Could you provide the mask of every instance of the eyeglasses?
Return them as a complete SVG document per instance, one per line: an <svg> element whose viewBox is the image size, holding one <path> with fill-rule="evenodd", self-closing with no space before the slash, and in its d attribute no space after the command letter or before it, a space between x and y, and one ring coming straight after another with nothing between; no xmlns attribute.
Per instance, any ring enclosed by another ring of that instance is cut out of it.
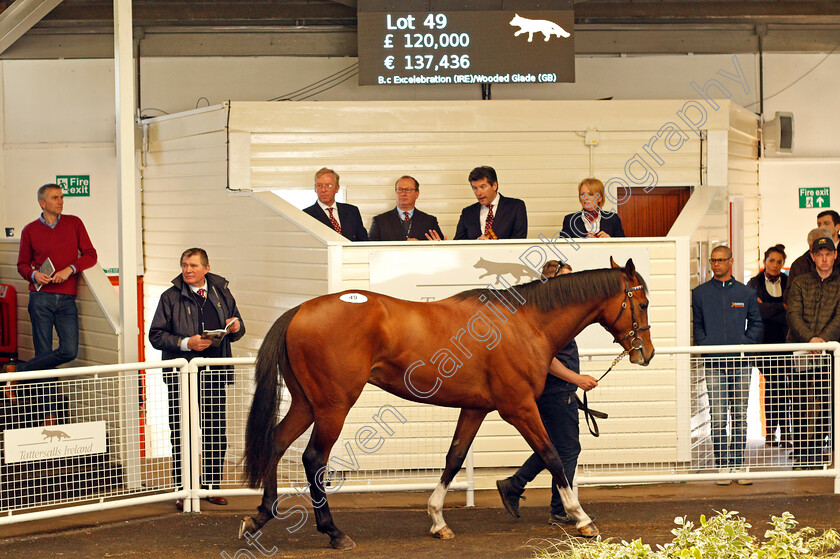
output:
<svg viewBox="0 0 840 559"><path fill-rule="evenodd" d="M414 188L397 188L395 189L397 193L404 194L416 191L418 189Z"/></svg>
<svg viewBox="0 0 840 559"><path fill-rule="evenodd" d="M710 258L709 262L713 264L718 263L723 263L728 261L732 258L724 258L718 259L714 258Z"/></svg>
<svg viewBox="0 0 840 559"><path fill-rule="evenodd" d="M315 184L315 189L325 189L334 188L337 186L330 184Z"/></svg>

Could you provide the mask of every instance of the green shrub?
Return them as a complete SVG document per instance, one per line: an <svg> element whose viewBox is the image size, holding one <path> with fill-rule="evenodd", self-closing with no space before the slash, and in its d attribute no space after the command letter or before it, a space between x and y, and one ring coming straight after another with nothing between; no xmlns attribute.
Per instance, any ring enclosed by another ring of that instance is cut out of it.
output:
<svg viewBox="0 0 840 559"><path fill-rule="evenodd" d="M552 544L549 549L540 549L536 555L545 559L771 559L840 559L840 535L832 528L819 535L810 526L796 531L798 523L790 512L784 512L781 517L773 516L769 524L773 527L765 532L763 541L758 541L747 532L751 525L735 511L731 512L724 509L709 519L701 514L699 526L682 517L675 518L676 528L670 532L675 536L671 543L660 545L654 550L639 539L631 542L623 541L619 544L599 537L593 540L583 541L570 537Z"/></svg>

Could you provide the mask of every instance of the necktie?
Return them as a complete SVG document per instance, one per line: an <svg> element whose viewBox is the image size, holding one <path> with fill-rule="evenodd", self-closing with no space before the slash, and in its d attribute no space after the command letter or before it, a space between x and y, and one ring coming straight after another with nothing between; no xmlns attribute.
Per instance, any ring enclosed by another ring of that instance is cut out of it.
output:
<svg viewBox="0 0 840 559"><path fill-rule="evenodd" d="M494 218L493 209L493 204L490 204L488 207L489 210L486 219L484 233L487 236L492 229L492 226Z"/></svg>
<svg viewBox="0 0 840 559"><path fill-rule="evenodd" d="M410 219L409 214L406 212L404 212L404 217L403 221L406 223L408 223Z"/></svg>
<svg viewBox="0 0 840 559"><path fill-rule="evenodd" d="M206 290L202 288L201 288L197 290L198 295L202 298L205 298L206 294Z"/></svg>
<svg viewBox="0 0 840 559"><path fill-rule="evenodd" d="M342 230L340 225L333 215L333 208L326 208L329 213L329 218L332 225L332 226L337 233L341 234Z"/></svg>

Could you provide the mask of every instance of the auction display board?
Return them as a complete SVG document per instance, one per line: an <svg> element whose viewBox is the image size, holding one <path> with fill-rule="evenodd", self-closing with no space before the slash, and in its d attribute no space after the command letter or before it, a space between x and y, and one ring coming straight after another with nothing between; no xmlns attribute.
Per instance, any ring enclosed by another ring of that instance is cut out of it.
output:
<svg viewBox="0 0 840 559"><path fill-rule="evenodd" d="M359 85L510 83L553 83L574 81L574 10L470 10L446 8L447 2L424 3L432 9L406 10L419 4L409 2L393 10L385 10L387 2L359 1L358 21Z"/></svg>

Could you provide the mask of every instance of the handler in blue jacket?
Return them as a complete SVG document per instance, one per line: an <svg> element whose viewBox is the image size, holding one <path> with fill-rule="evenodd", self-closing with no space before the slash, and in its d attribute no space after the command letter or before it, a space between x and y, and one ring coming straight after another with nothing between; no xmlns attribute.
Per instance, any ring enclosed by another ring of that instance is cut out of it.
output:
<svg viewBox="0 0 840 559"><path fill-rule="evenodd" d="M714 277L692 290L693 329L695 345L737 345L758 343L762 333L762 322L755 291L733 278L731 272L733 260L730 248L718 245L711 253L710 262ZM723 472L740 471L743 467L746 438L746 412L749 390L750 366L741 359L728 354L713 355L706 353L705 376L710 407L711 429L716 467ZM750 479L737 478L737 483L747 486L751 483ZM722 486L731 483L730 479L721 479L716 482ZM727 435L727 411L731 427Z"/></svg>

